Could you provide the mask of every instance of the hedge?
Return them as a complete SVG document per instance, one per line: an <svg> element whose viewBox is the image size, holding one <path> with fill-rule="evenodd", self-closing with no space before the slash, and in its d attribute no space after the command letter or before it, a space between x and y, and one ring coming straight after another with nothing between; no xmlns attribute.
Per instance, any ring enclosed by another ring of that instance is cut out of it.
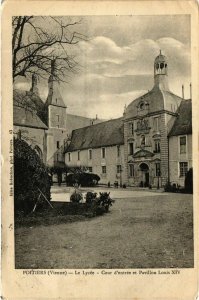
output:
<svg viewBox="0 0 199 300"><path fill-rule="evenodd" d="M15 213L26 214L33 210L34 206L38 199L41 191L49 201L50 199L50 178L48 174L48 170L35 151L24 141L20 139L14 139L14 203ZM48 205L43 196L41 196L38 204L37 209Z"/></svg>

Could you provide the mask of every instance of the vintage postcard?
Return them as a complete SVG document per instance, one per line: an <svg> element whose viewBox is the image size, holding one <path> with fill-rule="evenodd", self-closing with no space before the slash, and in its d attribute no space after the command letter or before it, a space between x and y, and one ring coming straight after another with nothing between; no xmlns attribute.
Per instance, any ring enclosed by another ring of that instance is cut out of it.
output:
<svg viewBox="0 0 199 300"><path fill-rule="evenodd" d="M184 299L196 299L198 291L198 116L199 112L198 55L198 5L195 1L12 1L7 1L2 4L2 298L9 299Z"/></svg>

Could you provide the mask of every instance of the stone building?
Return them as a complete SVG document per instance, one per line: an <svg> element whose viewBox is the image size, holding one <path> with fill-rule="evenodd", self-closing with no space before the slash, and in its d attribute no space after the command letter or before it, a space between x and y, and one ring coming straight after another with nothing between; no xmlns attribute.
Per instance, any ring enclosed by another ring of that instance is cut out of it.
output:
<svg viewBox="0 0 199 300"><path fill-rule="evenodd" d="M169 181L172 183L176 183L181 186L183 186L186 173L192 166L192 121L191 123L192 117L192 100L183 100L177 112L178 114L177 118L176 118L173 126L169 134Z"/></svg>
<svg viewBox="0 0 199 300"><path fill-rule="evenodd" d="M82 167L100 176L100 183L105 184L117 182L129 186L157 187L165 185L169 181L183 186L186 173L192 165L192 121L191 100L186 100L170 92L168 81L169 65L166 57L160 53L154 61L154 85L149 92L133 101L126 107L122 117L120 118L103 122L97 118L91 119L68 114L65 102L60 92L59 85L55 80L54 71L54 61L51 67L51 75L48 81L48 96L45 103L40 99L37 84L37 77L33 74L31 91L24 91L14 90L14 133L24 139L32 146L47 165L54 168L77 167Z"/></svg>
<svg viewBox="0 0 199 300"><path fill-rule="evenodd" d="M32 148L36 150L40 157L49 167L56 168L61 168L65 167L65 159L63 151L65 143L68 139L72 131L72 130L83 127L103 122L96 117L92 119L71 114L67 114L67 108L60 92L60 87L54 76L54 61L52 61L51 70L51 74L48 80L48 94L47 99L45 102L40 98L39 93L37 76L33 73L31 87L29 91L14 89L13 94L13 115L14 135L24 139Z"/></svg>
<svg viewBox="0 0 199 300"><path fill-rule="evenodd" d="M130 103L124 114L124 130L125 172L125 180L129 185L144 186L150 186L164 185L168 181L169 167L169 155L168 151L169 147L168 134L171 126L177 116L177 111L183 98L181 98L174 94L169 90L168 79L168 63L166 57L160 53L156 58L154 62L154 86L149 92Z"/></svg>
<svg viewBox="0 0 199 300"><path fill-rule="evenodd" d="M48 128L37 114L40 101L40 98L38 98L37 94L33 94L32 91L26 92L18 90L14 90L13 113L13 129L14 137L17 138L17 137L26 141L37 153L44 163L46 163L46 156L47 152L46 145L46 133Z"/></svg>
<svg viewBox="0 0 199 300"><path fill-rule="evenodd" d="M123 172L124 162L124 149L123 122L123 118L111 120L94 125L74 130L72 133L70 144L66 150L65 157L65 162L67 166L72 167L80 167L99 175L101 179L100 182L102 184L106 184L109 182L112 184L117 181L121 186L124 182Z"/></svg>
<svg viewBox="0 0 199 300"><path fill-rule="evenodd" d="M164 186L169 180L184 186L184 178L189 167L191 167L192 154L191 129L191 101L182 98L172 93L169 88L168 79L168 62L166 57L160 53L154 61L154 86L149 92L133 101L126 107L122 118L103 123L78 130L73 130L70 145L66 150L65 159L66 164L70 166L84 166L101 177L101 183L113 182L120 177L121 182L127 186L158 187ZM180 153L180 157L176 151L179 143L186 143L186 153ZM121 156L121 161L117 162L117 147L120 146ZM113 125L120 123L120 127L115 129L114 135L110 129ZM119 141L114 139L117 129L120 134ZM107 153L106 161L103 158L103 153ZM182 125L183 121L188 123L187 127ZM93 159L88 159L91 152Z"/></svg>

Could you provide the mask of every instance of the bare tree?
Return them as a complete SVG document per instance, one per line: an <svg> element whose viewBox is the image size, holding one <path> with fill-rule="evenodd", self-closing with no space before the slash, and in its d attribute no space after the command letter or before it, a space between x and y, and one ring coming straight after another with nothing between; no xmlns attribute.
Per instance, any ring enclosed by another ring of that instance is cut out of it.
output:
<svg viewBox="0 0 199 300"><path fill-rule="evenodd" d="M33 73L37 73L37 75L44 78L51 73L51 61L56 60L55 80L61 81L65 81L64 78L68 72L76 72L77 63L75 60L75 55L70 53L69 46L75 45L81 40L85 40L86 36L74 30L79 27L80 21L64 17L50 17L28 16L17 16L12 19L13 36L12 36L13 82L17 76L23 76L25 77Z"/></svg>

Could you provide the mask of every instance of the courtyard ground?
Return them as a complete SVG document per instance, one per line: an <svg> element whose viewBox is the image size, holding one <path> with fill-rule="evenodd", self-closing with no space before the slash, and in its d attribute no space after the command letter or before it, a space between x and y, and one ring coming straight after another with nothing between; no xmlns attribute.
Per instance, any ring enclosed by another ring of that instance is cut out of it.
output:
<svg viewBox="0 0 199 300"><path fill-rule="evenodd" d="M86 219L74 222L43 226L20 227L15 229L15 262L16 268L86 268L172 268L193 267L193 240L192 207L192 195L180 194L170 194L144 190L140 191L118 190L119 191L112 190L111 192L116 200L109 213L94 218Z"/></svg>

